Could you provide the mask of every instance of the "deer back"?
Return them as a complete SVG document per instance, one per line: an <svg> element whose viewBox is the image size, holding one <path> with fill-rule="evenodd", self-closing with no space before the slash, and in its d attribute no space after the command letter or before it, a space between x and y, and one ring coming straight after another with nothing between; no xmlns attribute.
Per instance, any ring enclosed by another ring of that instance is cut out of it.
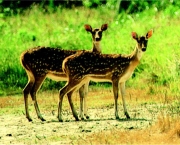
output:
<svg viewBox="0 0 180 145"><path fill-rule="evenodd" d="M121 76L125 70L129 65L131 60L131 57L127 56L124 56L120 54L101 54L93 52L83 51L78 53L77 53L74 55L67 57L63 62L63 69L67 75L68 74L70 76L78 75L80 76L84 75L97 76L107 75L111 74L111 76L115 75L117 76Z"/></svg>
<svg viewBox="0 0 180 145"><path fill-rule="evenodd" d="M62 69L62 61L68 56L76 53L78 51L72 50L65 50L56 48L44 47L35 47L37 48L30 49L21 54L21 60L22 64L25 68L26 69L32 71L34 74L41 75L47 74L49 70L50 71L63 72Z"/></svg>

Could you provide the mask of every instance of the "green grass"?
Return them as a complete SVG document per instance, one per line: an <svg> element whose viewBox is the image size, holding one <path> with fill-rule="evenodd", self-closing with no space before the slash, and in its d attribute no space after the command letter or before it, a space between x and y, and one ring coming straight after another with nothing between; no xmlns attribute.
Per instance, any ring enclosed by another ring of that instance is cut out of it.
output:
<svg viewBox="0 0 180 145"><path fill-rule="evenodd" d="M129 86L142 89L148 87L152 87L155 91L159 87L166 87L168 90L176 95L179 93L179 86L180 63L179 56L180 58L179 45L180 27L179 23L180 11L176 6L169 6L159 12L155 6L138 13L132 14L127 14L123 12L119 14L113 9L106 7L99 7L96 9L91 9L83 7L74 8L72 9L58 8L56 12L52 12L46 13L37 6L33 6L24 12L25 13L7 17L0 18L0 32L1 36L0 45L0 95L5 95L9 93L16 92L14 93L20 92L27 82L27 76L20 64L19 59L21 52L29 48L32 48L36 46L44 46L57 47L65 49L83 49L88 50L92 48L91 35L84 30L84 24L88 23L92 25L92 27L99 27L104 23L108 23L109 27L107 31L103 33L102 48L103 53L117 53L128 54L132 52L136 43L131 37L131 32L135 31L140 35L146 34L151 29L155 30L153 36L149 39L148 48L142 59L140 64L135 71L134 77L127 82L127 86ZM64 83L62 83L46 80L43 85L42 89L51 89L53 88L58 89L64 85Z"/></svg>

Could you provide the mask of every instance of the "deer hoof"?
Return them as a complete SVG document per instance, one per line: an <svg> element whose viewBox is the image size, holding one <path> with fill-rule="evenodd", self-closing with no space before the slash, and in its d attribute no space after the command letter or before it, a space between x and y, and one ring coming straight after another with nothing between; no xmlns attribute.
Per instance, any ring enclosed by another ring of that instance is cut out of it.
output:
<svg viewBox="0 0 180 145"><path fill-rule="evenodd" d="M128 113L126 112L125 111L125 115L127 119L130 119L130 117Z"/></svg>

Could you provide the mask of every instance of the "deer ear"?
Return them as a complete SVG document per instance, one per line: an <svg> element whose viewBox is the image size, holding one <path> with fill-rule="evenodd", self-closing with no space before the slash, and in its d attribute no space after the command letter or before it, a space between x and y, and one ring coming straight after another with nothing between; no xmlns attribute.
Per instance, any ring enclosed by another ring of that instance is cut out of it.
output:
<svg viewBox="0 0 180 145"><path fill-rule="evenodd" d="M84 27L86 30L87 31L92 32L92 28L89 24L85 24Z"/></svg>
<svg viewBox="0 0 180 145"><path fill-rule="evenodd" d="M102 32L103 31L107 30L108 26L108 24L103 24L101 27Z"/></svg>
<svg viewBox="0 0 180 145"><path fill-rule="evenodd" d="M151 30L146 34L146 38L150 38L152 36L153 32L153 30Z"/></svg>
<svg viewBox="0 0 180 145"><path fill-rule="evenodd" d="M132 38L136 40L137 40L138 36L136 32L132 32Z"/></svg>

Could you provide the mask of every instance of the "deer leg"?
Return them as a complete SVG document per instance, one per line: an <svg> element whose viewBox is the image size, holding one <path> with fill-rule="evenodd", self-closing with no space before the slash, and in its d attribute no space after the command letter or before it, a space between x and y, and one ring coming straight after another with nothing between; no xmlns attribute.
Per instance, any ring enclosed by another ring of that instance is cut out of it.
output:
<svg viewBox="0 0 180 145"><path fill-rule="evenodd" d="M72 90L73 90L73 89L69 83L68 81L65 86L59 91L59 99L58 110L58 114L57 119L58 117L59 122L63 122L62 115L62 106L63 98L66 94Z"/></svg>
<svg viewBox="0 0 180 145"><path fill-rule="evenodd" d="M76 78L69 80L66 84L60 91L59 95L59 99L58 114L58 119L61 123L63 121L62 118L62 103L64 95L65 95L70 92L70 94L68 94L69 103L70 103L72 111L73 114L77 121L78 120L79 120L77 116L77 114L74 108L71 98L72 93L77 89L78 89L78 86L81 86L83 84L83 80L79 80Z"/></svg>
<svg viewBox="0 0 180 145"><path fill-rule="evenodd" d="M83 110L84 106L83 102L85 93L84 95L85 91L84 88L84 84L81 88L80 86L79 92L80 100L80 110L79 115L82 121L83 119L84 121L84 115Z"/></svg>
<svg viewBox="0 0 180 145"><path fill-rule="evenodd" d="M86 116L86 119L89 119L89 117L87 113L87 96L88 92L89 80L88 82L84 84L84 89L85 93L84 98L84 116Z"/></svg>
<svg viewBox="0 0 180 145"><path fill-rule="evenodd" d="M126 106L125 97L125 82L121 82L120 84L120 88L122 99L124 111L124 113L127 119L130 119L130 117L127 110Z"/></svg>
<svg viewBox="0 0 180 145"><path fill-rule="evenodd" d="M38 118L42 120L40 121L46 121L42 116L40 112L40 110L37 102L36 95L36 94L38 90L41 86L45 78L45 76L44 76L40 78L39 77L35 79L35 82L31 92L30 92L34 105Z"/></svg>
<svg viewBox="0 0 180 145"><path fill-rule="evenodd" d="M63 122L62 115L62 104L63 98L66 93L66 90L67 86L66 86L60 90L59 93L59 97L58 110L58 114L57 119L58 117L59 122Z"/></svg>
<svg viewBox="0 0 180 145"><path fill-rule="evenodd" d="M114 101L115 105L115 116L118 121L120 119L118 113L118 93L119 93L118 89L118 85L119 85L118 81L114 80L116 81L113 81L113 85L112 83L113 87L114 99L115 103Z"/></svg>
<svg viewBox="0 0 180 145"><path fill-rule="evenodd" d="M31 89L32 89L34 83L31 79L27 84L23 90L24 95L25 109L26 113L26 117L30 123L32 120L32 118L30 116L28 106L28 94L29 94Z"/></svg>
<svg viewBox="0 0 180 145"><path fill-rule="evenodd" d="M84 85L80 87L79 91L80 99L80 117L83 121L84 120L84 116L86 116L86 119L89 119L89 116L87 114L87 96L88 92L89 80L88 82L84 84Z"/></svg>
<svg viewBox="0 0 180 145"><path fill-rule="evenodd" d="M67 94L69 103L74 117L75 117L76 121L79 121L78 115L75 109L74 105L72 101L72 98L71 97L74 91L73 89L72 91L71 91Z"/></svg>

